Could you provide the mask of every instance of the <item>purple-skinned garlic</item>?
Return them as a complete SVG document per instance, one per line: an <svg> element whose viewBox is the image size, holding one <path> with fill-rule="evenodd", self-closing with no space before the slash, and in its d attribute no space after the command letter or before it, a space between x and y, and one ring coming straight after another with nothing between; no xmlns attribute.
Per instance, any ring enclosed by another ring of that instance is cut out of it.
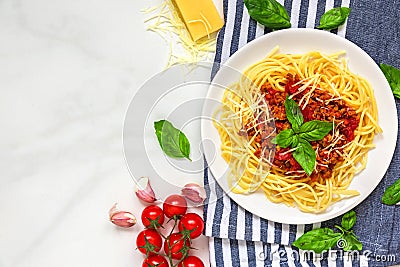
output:
<svg viewBox="0 0 400 267"><path fill-rule="evenodd" d="M127 228L134 226L136 223L136 218L132 213L125 211L120 211L117 206L116 202L109 211L109 220L114 224L120 227Z"/></svg>
<svg viewBox="0 0 400 267"><path fill-rule="evenodd" d="M141 200L148 203L152 203L156 201L157 200L154 193L153 189L151 187L150 182L148 177L141 177L137 182L136 186L135 191L136 196Z"/></svg>
<svg viewBox="0 0 400 267"><path fill-rule="evenodd" d="M192 202L196 204L203 204L205 199L206 199L206 193L204 187L201 186L195 183L188 183L182 188L181 193L184 197L188 199Z"/></svg>

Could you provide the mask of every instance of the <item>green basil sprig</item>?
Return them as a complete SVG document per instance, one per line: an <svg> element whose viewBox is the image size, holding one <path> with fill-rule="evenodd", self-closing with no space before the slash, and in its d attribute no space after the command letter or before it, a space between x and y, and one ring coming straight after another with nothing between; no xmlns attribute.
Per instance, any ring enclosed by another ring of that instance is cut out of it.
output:
<svg viewBox="0 0 400 267"><path fill-rule="evenodd" d="M272 141L274 143L279 145L280 147L285 148L290 147L294 149L293 156L303 169L307 175L311 175L314 169L316 162L316 154L309 142L321 140L333 129L333 123L323 121L315 120L304 123L304 118L298 105L294 100L287 97L285 101L285 109L287 118L292 126L292 129L287 129L280 132Z"/></svg>
<svg viewBox="0 0 400 267"><path fill-rule="evenodd" d="M164 120L159 120L161 121L154 122L154 126L156 135L159 143L164 153L168 156L174 158L186 158L191 161L190 156L190 144L185 134L173 126L171 122Z"/></svg>
<svg viewBox="0 0 400 267"><path fill-rule="evenodd" d="M288 14L286 10L280 3L275 0L244 0L245 5L251 18L252 18L261 24L269 28L274 30L286 28L290 28L291 26L290 19Z"/></svg>
<svg viewBox="0 0 400 267"><path fill-rule="evenodd" d="M387 205L394 205L399 202L400 202L400 179L397 180L397 181L386 189L382 197L382 203L386 204Z"/></svg>
<svg viewBox="0 0 400 267"><path fill-rule="evenodd" d="M358 250L362 250L362 244L354 233L352 229L356 221L356 213L353 211L348 211L342 218L341 226L335 225L335 227L341 231L339 232L335 232L329 228L321 228L315 229L305 233L291 244L301 249L306 250L311 250L317 253L320 253L329 249L337 245L345 251ZM339 243L340 239L342 242Z"/></svg>
<svg viewBox="0 0 400 267"><path fill-rule="evenodd" d="M320 29L330 30L338 28L340 25L344 24L346 20L350 13L350 8L346 7L337 7L331 9L322 15L321 19L320 20L320 25L317 27Z"/></svg>
<svg viewBox="0 0 400 267"><path fill-rule="evenodd" d="M398 98L400 98L400 70L390 65L385 64L381 63L380 66L380 67L386 78L388 82L389 83L394 96Z"/></svg>

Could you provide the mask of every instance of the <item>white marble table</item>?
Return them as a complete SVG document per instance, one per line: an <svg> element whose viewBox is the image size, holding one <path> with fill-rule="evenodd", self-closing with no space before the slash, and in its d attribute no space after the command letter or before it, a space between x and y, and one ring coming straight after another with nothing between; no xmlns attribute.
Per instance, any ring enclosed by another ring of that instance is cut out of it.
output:
<svg viewBox="0 0 400 267"><path fill-rule="evenodd" d="M151 1L121 0L74 1L62 0L1 0L0 5L0 81L2 95L0 101L1 140L0 145L0 168L2 172L0 180L0 267L141 266L142 255L135 251L135 235L142 229L140 225L128 230L118 229L108 222L107 211L116 200L122 208L132 211L138 216L143 207L133 195L134 184L125 164L122 145L123 121L129 102L142 83L165 66L168 48L158 36L145 30L141 9L152 5ZM208 262L208 240L204 237L195 244L200 250L195 253Z"/></svg>

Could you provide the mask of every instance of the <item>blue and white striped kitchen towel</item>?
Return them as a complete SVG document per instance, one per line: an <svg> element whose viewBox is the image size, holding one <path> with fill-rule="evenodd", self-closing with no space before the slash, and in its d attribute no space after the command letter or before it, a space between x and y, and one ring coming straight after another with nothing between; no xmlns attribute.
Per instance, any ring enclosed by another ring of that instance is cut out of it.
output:
<svg viewBox="0 0 400 267"><path fill-rule="evenodd" d="M250 213L239 206L224 194L207 168L205 170L205 182L208 199L218 199L205 206L204 213L206 225L205 234L210 237L210 260L212 266L323 266L391 266L400 263L400 206L386 206L381 204L380 199L385 189L398 178L400 171L400 149L397 145L393 160L383 180L372 194L356 208L358 219L354 229L363 244L363 250L359 256L351 255L343 256L341 251L332 251L319 256L300 255L298 249L290 245L295 239L308 230L320 227L330 227L341 222L339 218L312 225L288 225L262 219ZM322 14L333 7L344 6L352 8L347 22L336 31L337 34L350 40L362 48L378 63L382 62L400 68L400 0L379 1L375 0L280 0L290 15L292 27L307 27L314 28ZM250 18L242 0L223 0L226 25L221 30L218 37L215 62L224 63L227 58L248 42L264 34L268 34L269 30L263 27ZM396 101L397 110L400 110L400 103Z"/></svg>

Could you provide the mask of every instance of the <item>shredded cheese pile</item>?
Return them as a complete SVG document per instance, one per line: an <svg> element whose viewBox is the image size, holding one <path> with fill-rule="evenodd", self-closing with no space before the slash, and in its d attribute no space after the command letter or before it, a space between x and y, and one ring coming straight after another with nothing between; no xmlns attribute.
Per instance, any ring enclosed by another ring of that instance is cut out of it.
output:
<svg viewBox="0 0 400 267"><path fill-rule="evenodd" d="M177 64L192 63L196 63L202 61L212 61L216 46L216 34L209 34L207 37L197 41L193 41L185 25L171 0L164 0L160 5L148 8L141 11L145 14L151 15L144 22L148 25L147 30L155 32L162 37L169 47L169 52L168 61L166 67L167 68ZM208 33L208 21L197 20L195 21L189 21L189 23L202 22L205 26Z"/></svg>

